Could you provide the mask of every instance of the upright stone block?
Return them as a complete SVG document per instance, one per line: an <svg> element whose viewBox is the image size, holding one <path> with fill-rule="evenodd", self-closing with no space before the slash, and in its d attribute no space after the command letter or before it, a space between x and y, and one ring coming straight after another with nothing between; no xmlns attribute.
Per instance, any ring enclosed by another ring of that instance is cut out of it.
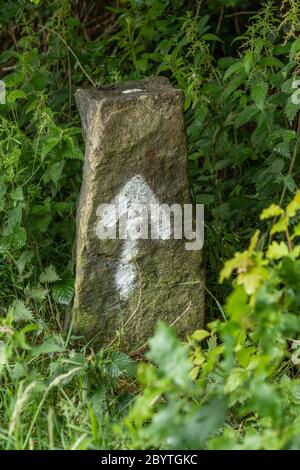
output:
<svg viewBox="0 0 300 470"><path fill-rule="evenodd" d="M99 212L99 205L122 203L125 197L129 205L136 202L147 207L154 204L191 204L187 175L187 149L183 107L183 92L172 87L167 79L158 78L139 81L122 83L118 85L92 90L79 89L75 94L81 117L86 147L82 186L77 212L76 269L75 297L73 310L75 331L103 346L113 340L119 331L124 348L132 350L137 349L152 335L157 321L162 319L169 325L174 324L182 337L203 325L204 311L204 278L201 250L186 250L185 239L175 239L163 240L163 233L152 233L154 239L125 240L121 239L99 239L99 218L109 226L114 214Z"/></svg>

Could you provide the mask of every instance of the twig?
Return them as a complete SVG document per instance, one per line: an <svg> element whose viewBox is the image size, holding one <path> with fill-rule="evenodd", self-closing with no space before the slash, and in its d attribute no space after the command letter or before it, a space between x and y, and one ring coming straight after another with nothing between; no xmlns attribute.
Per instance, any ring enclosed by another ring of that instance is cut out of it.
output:
<svg viewBox="0 0 300 470"><path fill-rule="evenodd" d="M74 57L78 64L80 68L85 75L95 88L96 86L96 84L95 83L84 69L75 53L69 46L65 40L61 35L51 28L44 26L40 25L38 26L42 29L46 29L48 30L59 37L66 47L71 53Z"/></svg>

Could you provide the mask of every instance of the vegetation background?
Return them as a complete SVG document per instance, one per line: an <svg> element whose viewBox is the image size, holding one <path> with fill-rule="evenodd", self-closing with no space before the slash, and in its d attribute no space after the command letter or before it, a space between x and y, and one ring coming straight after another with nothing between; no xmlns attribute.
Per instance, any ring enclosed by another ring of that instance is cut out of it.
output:
<svg viewBox="0 0 300 470"><path fill-rule="evenodd" d="M300 105L293 99L300 60L300 4L298 0L267 0L263 3L251 0L116 0L106 1L52 0L0 0L0 77L7 87L6 104L0 104L0 311L0 449L148 449L300 449L299 315L300 295L300 221L299 171ZM194 201L206 205L207 329L197 331L182 344L168 325L160 324L146 354L147 361L119 352L117 344L96 353L63 327L72 302L74 278L72 251L75 229L75 207L81 180L83 145L78 113L74 101L74 92L78 86L88 87L153 75L164 75L185 92L185 107L189 144L189 173Z"/></svg>

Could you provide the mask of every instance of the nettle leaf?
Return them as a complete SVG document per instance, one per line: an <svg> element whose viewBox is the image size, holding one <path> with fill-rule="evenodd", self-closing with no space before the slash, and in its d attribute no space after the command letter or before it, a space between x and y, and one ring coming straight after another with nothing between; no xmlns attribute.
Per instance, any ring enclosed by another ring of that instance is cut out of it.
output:
<svg viewBox="0 0 300 470"><path fill-rule="evenodd" d="M59 144L60 140L60 136L50 136L52 137L48 137L46 141L44 142L42 146L41 153L42 158L43 158L48 154Z"/></svg>
<svg viewBox="0 0 300 470"><path fill-rule="evenodd" d="M207 33L203 35L201 39L205 41L218 41L222 43L223 41L216 35L212 33Z"/></svg>
<svg viewBox="0 0 300 470"><path fill-rule="evenodd" d="M23 252L16 262L16 264L19 274L23 274L24 271L26 266L29 264L32 259L34 255L32 251L28 250L27 250Z"/></svg>
<svg viewBox="0 0 300 470"><path fill-rule="evenodd" d="M247 106L236 118L234 122L234 127L237 128L238 128L246 124L250 121L251 121L254 116L259 112L256 106L254 105L249 105L251 106Z"/></svg>
<svg viewBox="0 0 300 470"><path fill-rule="evenodd" d="M30 289L29 294L30 298L31 298L36 301L42 302L46 297L47 293L47 289L44 288L40 286L37 286Z"/></svg>
<svg viewBox="0 0 300 470"><path fill-rule="evenodd" d="M24 200L24 196L22 187L20 186L18 186L9 193L10 196L13 200L18 201L22 201Z"/></svg>
<svg viewBox="0 0 300 470"><path fill-rule="evenodd" d="M23 72L19 71L15 71L17 72L14 72L5 76L4 75L4 80L6 87L10 88L11 87L15 87L20 84L24 83L25 79Z"/></svg>
<svg viewBox="0 0 300 470"><path fill-rule="evenodd" d="M233 368L230 373L225 384L224 389L225 393L228 394L232 393L234 391L238 388L247 380L248 376L248 372L245 370L241 368Z"/></svg>
<svg viewBox="0 0 300 470"><path fill-rule="evenodd" d="M136 374L137 366L135 361L123 352L119 351L113 351L110 356L108 367L109 373L113 378L117 378L123 375L127 375L128 377L135 378Z"/></svg>
<svg viewBox="0 0 300 470"><path fill-rule="evenodd" d="M45 182L51 181L56 185L61 178L63 169L65 164L65 160L61 160L52 164L46 171L44 175L44 178Z"/></svg>
<svg viewBox="0 0 300 470"><path fill-rule="evenodd" d="M7 102L10 103L15 103L17 100L22 99L26 99L27 97L26 93L24 91L20 90L14 90L7 94Z"/></svg>
<svg viewBox="0 0 300 470"><path fill-rule="evenodd" d="M24 227L16 227L16 228L11 235L11 241L15 248L21 248L25 246L27 239L27 233Z"/></svg>
<svg viewBox="0 0 300 470"><path fill-rule="evenodd" d="M66 134L64 137L64 140L62 148L62 157L68 159L83 160L83 154L80 148L75 142L73 138Z"/></svg>
<svg viewBox="0 0 300 470"><path fill-rule="evenodd" d="M294 78L290 78L286 80L285 80L281 87L281 89L284 93L289 94L291 94L294 90L293 86Z"/></svg>
<svg viewBox="0 0 300 470"><path fill-rule="evenodd" d="M241 73L233 78L225 89L222 96L224 102L225 101L226 101L232 93L238 89L240 85L244 82L244 74Z"/></svg>
<svg viewBox="0 0 300 470"><path fill-rule="evenodd" d="M189 373L192 368L192 364L189 358L189 354L187 346L181 343L177 337L173 329L169 327L162 322L159 322L154 336L149 341L150 350L146 356L157 365L161 372L171 379L177 384L181 386L188 385L190 384L190 380Z"/></svg>
<svg viewBox="0 0 300 470"><path fill-rule="evenodd" d="M52 283L57 281L61 279L60 278L57 273L54 266L52 265L50 265L42 272L39 278L39 280L41 284L48 283Z"/></svg>
<svg viewBox="0 0 300 470"><path fill-rule="evenodd" d="M19 300L17 300L13 305L11 308L13 316L14 321L19 322L24 321L28 322L32 322L34 321L34 317L33 313L30 308L29 308L25 305L23 301Z"/></svg>
<svg viewBox="0 0 300 470"><path fill-rule="evenodd" d="M9 214L7 221L3 229L3 236L7 236L13 233L14 230L17 225L19 225L22 219L22 205L18 204L16 208L12 209Z"/></svg>
<svg viewBox="0 0 300 470"><path fill-rule="evenodd" d="M226 81L229 77L235 73L240 71L243 70L244 66L242 61L238 60L229 66L224 75L223 80Z"/></svg>
<svg viewBox="0 0 300 470"><path fill-rule="evenodd" d="M65 279L67 280L62 280L62 281L55 284L52 289L52 294L54 301L60 304L67 305L71 303L74 293L74 279Z"/></svg>
<svg viewBox="0 0 300 470"><path fill-rule="evenodd" d="M285 114L290 124L292 124L297 114L300 109L300 103L298 104L293 103L291 99L292 98L289 98L286 104L285 109Z"/></svg>
<svg viewBox="0 0 300 470"><path fill-rule="evenodd" d="M268 93L268 83L264 82L260 82L251 86L251 96L253 100L256 104L258 108L262 110L264 108L264 104Z"/></svg>
<svg viewBox="0 0 300 470"><path fill-rule="evenodd" d="M36 357L43 354L59 353L64 352L65 348L62 342L59 337L55 336L53 336L53 337L46 340L41 344L37 346L33 347L31 353L33 357Z"/></svg>
<svg viewBox="0 0 300 470"><path fill-rule="evenodd" d="M273 67L278 68L282 68L284 64L278 59L276 57L268 56L269 57L265 57L260 60L259 64L263 66Z"/></svg>
<svg viewBox="0 0 300 470"><path fill-rule="evenodd" d="M249 75L254 65L254 55L252 51L248 51L245 55L244 60L244 68L246 72L247 75Z"/></svg>

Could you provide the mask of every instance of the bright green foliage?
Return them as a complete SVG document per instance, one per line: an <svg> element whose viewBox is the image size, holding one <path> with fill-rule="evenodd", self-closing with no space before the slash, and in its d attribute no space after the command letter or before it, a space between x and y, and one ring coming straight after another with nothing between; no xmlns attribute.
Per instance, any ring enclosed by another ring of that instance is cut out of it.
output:
<svg viewBox="0 0 300 470"><path fill-rule="evenodd" d="M148 364L139 365L139 379L143 389L142 395L137 398L123 425L129 432L129 446L133 448L154 448L162 445L167 448L182 449L288 449L299 448L300 416L299 341L300 325L299 310L300 256L299 233L293 229L293 218L300 210L300 192L280 215L285 227L285 239L279 241L271 239L267 250L260 250L258 231L252 238L248 249L226 262L220 277L222 281L236 273L232 291L227 300L225 307L226 319L209 323L207 331L196 331L184 345L178 340L173 332L163 324L159 325L155 336L151 339L148 356L156 367ZM275 218L279 210L273 205L262 213L264 217Z"/></svg>
<svg viewBox="0 0 300 470"><path fill-rule="evenodd" d="M69 0L0 0L0 79L5 81L7 103L0 105L0 289L1 293L0 394L0 448L118 448L122 447L209 448L299 448L299 320L300 226L299 195L286 207L299 185L300 106L292 98L300 98L295 80L299 74L300 44L299 0L254 2L249 0L111 0L107 2L80 2ZM134 381L135 364L130 357L112 349L95 354L87 344L83 350L70 330L66 332L65 319L72 304L74 277L72 250L74 240L76 203L81 181L83 154L83 143L74 93L79 86L87 87L163 74L184 91L189 150L189 172L194 202L205 203L206 235L204 250L207 260L207 318L211 321L205 330L196 331L184 345L162 324L150 342L149 360L154 364L139 366L139 390ZM217 276L226 261L220 277L222 281L235 274L233 289L223 309L222 304L230 289L230 283L219 284ZM244 250L254 229L260 229L252 239L249 248Z"/></svg>

